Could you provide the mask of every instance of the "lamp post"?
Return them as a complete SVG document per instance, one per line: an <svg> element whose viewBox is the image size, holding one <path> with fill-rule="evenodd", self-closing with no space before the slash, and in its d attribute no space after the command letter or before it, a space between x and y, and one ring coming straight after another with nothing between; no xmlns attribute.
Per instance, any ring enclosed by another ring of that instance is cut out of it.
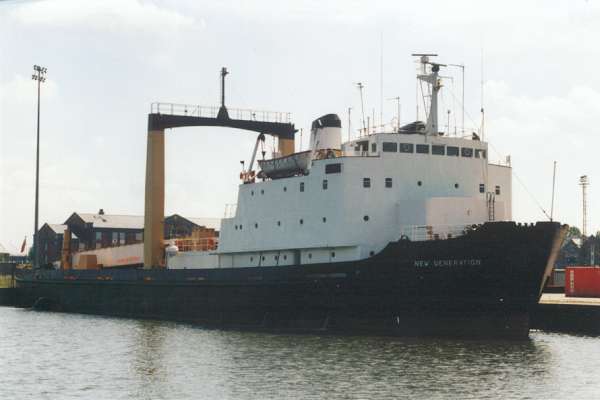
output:
<svg viewBox="0 0 600 400"><path fill-rule="evenodd" d="M34 249L34 253L33 268L39 268L39 261L38 236L37 238L38 230L39 198L39 155L40 133L40 91L41 83L46 80L45 75L47 71L46 67L41 67L37 65L33 65L34 72L32 75L33 80L37 81L37 131L36 154L36 165L35 198L35 209L33 245Z"/></svg>

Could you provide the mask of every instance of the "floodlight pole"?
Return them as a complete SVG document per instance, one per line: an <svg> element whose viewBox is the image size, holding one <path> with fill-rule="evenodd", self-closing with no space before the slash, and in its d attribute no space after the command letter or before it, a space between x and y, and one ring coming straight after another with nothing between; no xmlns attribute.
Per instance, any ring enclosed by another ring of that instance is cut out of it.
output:
<svg viewBox="0 0 600 400"><path fill-rule="evenodd" d="M32 75L32 79L37 81L37 129L36 152L36 170L35 193L35 213L34 224L33 247L34 251L33 268L39 268L39 257L38 228L39 206L39 163L40 141L40 93L41 83L45 81L45 75L47 71L46 67L41 67L37 65L34 65L34 74Z"/></svg>

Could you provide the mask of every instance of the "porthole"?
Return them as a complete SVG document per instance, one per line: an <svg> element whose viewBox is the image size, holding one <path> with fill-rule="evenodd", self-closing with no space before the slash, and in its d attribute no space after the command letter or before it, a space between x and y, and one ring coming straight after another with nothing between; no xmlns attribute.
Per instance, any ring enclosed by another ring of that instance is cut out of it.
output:
<svg viewBox="0 0 600 400"><path fill-rule="evenodd" d="M322 220L323 223L326 223L327 222L327 218L325 217L323 217Z"/></svg>
<svg viewBox="0 0 600 400"><path fill-rule="evenodd" d="M422 181L418 181L417 184L418 186L422 186Z"/></svg>
<svg viewBox="0 0 600 400"><path fill-rule="evenodd" d="M369 216L367 215L366 214L363 218L363 219L365 222L369 221Z"/></svg>
<svg viewBox="0 0 600 400"><path fill-rule="evenodd" d="M459 188L459 184L457 183L455 183L454 186L457 190Z"/></svg>

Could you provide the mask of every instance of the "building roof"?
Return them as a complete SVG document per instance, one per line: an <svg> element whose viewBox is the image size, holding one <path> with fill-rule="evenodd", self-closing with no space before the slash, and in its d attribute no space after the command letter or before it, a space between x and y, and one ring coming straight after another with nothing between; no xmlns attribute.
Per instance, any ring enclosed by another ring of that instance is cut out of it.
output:
<svg viewBox="0 0 600 400"><path fill-rule="evenodd" d="M91 223L94 228L134 229L144 230L144 216L128 215L98 214L99 213L73 213L78 216L86 223ZM220 230L221 222L221 218L195 218L181 217L199 226ZM165 219L176 215L182 217L177 214L172 214L171 216L166 216Z"/></svg>
<svg viewBox="0 0 600 400"><path fill-rule="evenodd" d="M220 230L221 224L221 219L219 218L204 218L200 217L202 218L185 218L197 225L206 227L207 228L211 228L216 230Z"/></svg>
<svg viewBox="0 0 600 400"><path fill-rule="evenodd" d="M47 224L50 228L53 231L57 234L61 234L60 235L64 234L64 232L68 227L67 225L61 224Z"/></svg>
<svg viewBox="0 0 600 400"><path fill-rule="evenodd" d="M8 254L8 252L2 244L0 242L0 254Z"/></svg>
<svg viewBox="0 0 600 400"><path fill-rule="evenodd" d="M91 223L94 228L105 228L128 229L144 229L144 216L124 215L118 215L86 213L75 213L86 223Z"/></svg>

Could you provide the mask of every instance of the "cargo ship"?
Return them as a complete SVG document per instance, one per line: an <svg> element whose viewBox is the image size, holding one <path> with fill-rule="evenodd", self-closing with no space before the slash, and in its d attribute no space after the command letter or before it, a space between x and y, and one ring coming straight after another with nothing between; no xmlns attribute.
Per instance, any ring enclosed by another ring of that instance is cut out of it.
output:
<svg viewBox="0 0 600 400"><path fill-rule="evenodd" d="M487 143L476 134L452 136L438 128L438 95L442 86L441 65L421 55L417 80L428 87L428 119L388 129L362 129L360 136L343 142L341 120L336 114L327 114L312 122L309 149L295 153L294 128L285 115L264 113L243 118L244 110L226 109L224 100L226 68L221 71L222 87L221 108L206 111L200 107L154 104L148 119L148 130L143 267L119 269L71 269L68 259L60 270L18 271L16 281L20 305L71 312L186 321L209 326L280 331L307 331L393 335L525 338L529 333L529 315L538 302L567 229L556 221L521 224L512 221L512 173L510 164L489 163ZM201 249L183 249L163 238L164 204L164 130L184 126L224 126L259 132L248 168L242 167L237 204L221 222L218 241ZM266 134L276 137L279 150L270 158L257 161L258 149Z"/></svg>

